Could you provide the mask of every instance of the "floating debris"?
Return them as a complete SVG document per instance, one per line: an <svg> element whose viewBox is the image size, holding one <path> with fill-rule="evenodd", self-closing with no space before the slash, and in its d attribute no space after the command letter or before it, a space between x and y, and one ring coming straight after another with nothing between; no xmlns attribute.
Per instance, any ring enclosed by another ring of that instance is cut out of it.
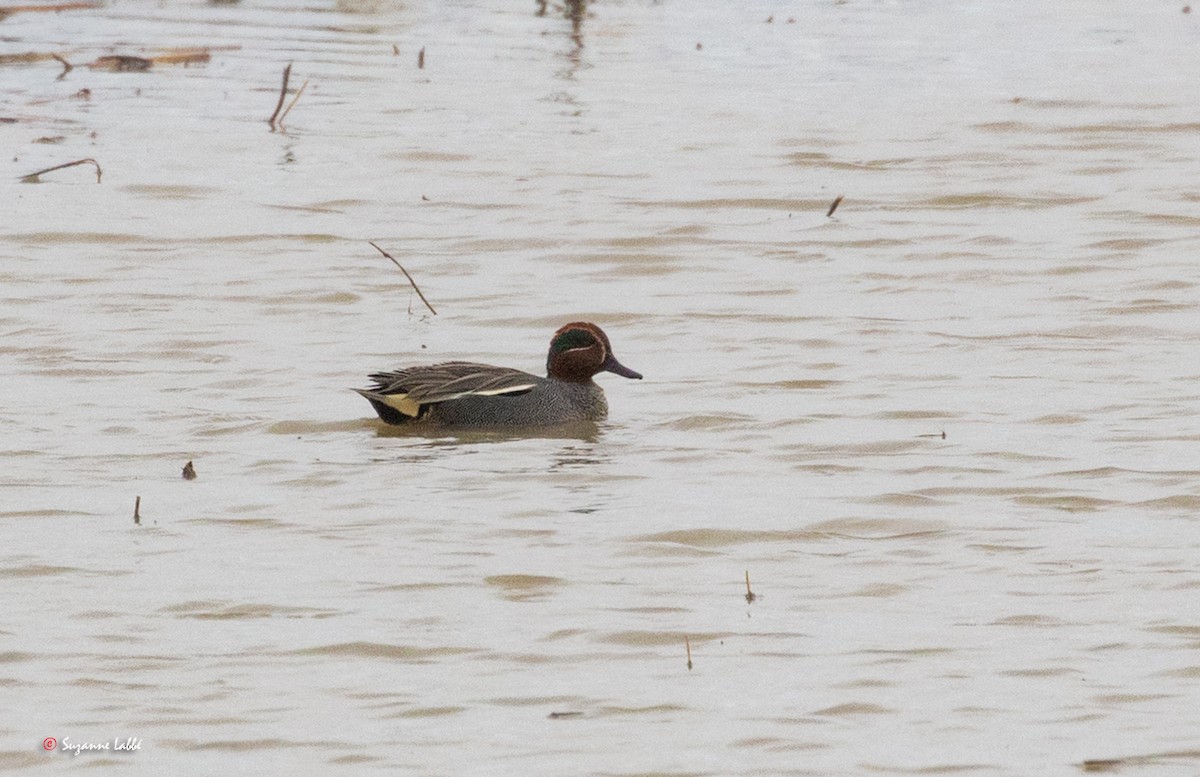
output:
<svg viewBox="0 0 1200 777"><path fill-rule="evenodd" d="M134 513L133 518L135 525L140 525L141 518L140 515L140 502L141 498L140 495L136 496L135 503L135 509Z"/></svg>
<svg viewBox="0 0 1200 777"><path fill-rule="evenodd" d="M425 47L422 47L419 52L418 57L418 69L424 69L425 61Z"/></svg>
<svg viewBox="0 0 1200 777"><path fill-rule="evenodd" d="M1127 757L1085 760L1078 766L1085 772L1114 772L1126 767L1142 767L1160 765L1165 762L1194 761L1200 759L1200 750L1191 750L1171 751Z"/></svg>
<svg viewBox="0 0 1200 777"><path fill-rule="evenodd" d="M115 72L146 72L153 66L153 60L141 57L126 55L107 55L98 58L87 66L91 69Z"/></svg>
<svg viewBox="0 0 1200 777"><path fill-rule="evenodd" d="M20 181L24 183L39 183L41 175L58 170L89 163L95 166L96 172L97 184L101 182L102 171L96 160L90 158L86 158L44 169L21 177Z"/></svg>
<svg viewBox="0 0 1200 777"><path fill-rule="evenodd" d="M57 54L51 54L51 57L59 62L63 65L63 71L58 75L56 80L61 80L70 72L75 68L64 58Z"/></svg>
<svg viewBox="0 0 1200 777"><path fill-rule="evenodd" d="M211 61L211 49L184 48L169 50L165 53L149 57L129 55L103 55L86 66L93 70L102 70L112 72L146 72L154 65L201 64ZM61 62L70 67L62 58L54 56ZM222 48L239 48L235 46Z"/></svg>
<svg viewBox="0 0 1200 777"><path fill-rule="evenodd" d="M59 4L45 4L18 6L9 6L0 8L0 21L12 14L22 12L59 12L69 10L88 10L101 8L102 4L98 2L71 2Z"/></svg>
<svg viewBox="0 0 1200 777"><path fill-rule="evenodd" d="M180 64L187 65L208 63L212 57L210 49L178 49L165 54L158 55L151 58L155 64ZM240 47L235 46L231 47L221 47L224 49Z"/></svg>
<svg viewBox="0 0 1200 777"><path fill-rule="evenodd" d="M745 579L746 591L745 598L748 603L752 603L758 596L752 592L750 582L749 573L747 569L745 572Z"/></svg>
<svg viewBox="0 0 1200 777"><path fill-rule="evenodd" d="M196 479L197 475L194 468L192 460L189 460L182 469L182 477L186 480L192 480Z"/></svg>
<svg viewBox="0 0 1200 777"><path fill-rule="evenodd" d="M685 644L687 659L687 668L689 671L693 669L693 663L691 655L690 644L689 637L685 636Z"/></svg>
<svg viewBox="0 0 1200 777"><path fill-rule="evenodd" d="M25 52L17 54L0 54L0 65L21 64L29 64L54 58L57 56L49 53L31 52Z"/></svg>
<svg viewBox="0 0 1200 777"><path fill-rule="evenodd" d="M112 72L147 72L153 65L188 64L206 63L211 60L211 49L186 48L169 50L165 53L150 57L127 55L107 55L99 57L87 65L88 69ZM64 68L57 78L61 80L76 67L58 53L26 52L26 53L0 55L0 65L17 64L25 64L55 59ZM228 46L221 49L235 49L241 47L235 46Z"/></svg>
<svg viewBox="0 0 1200 777"><path fill-rule="evenodd" d="M838 195L835 199L830 206L827 212L827 217L831 217L843 200L845 195Z"/></svg>

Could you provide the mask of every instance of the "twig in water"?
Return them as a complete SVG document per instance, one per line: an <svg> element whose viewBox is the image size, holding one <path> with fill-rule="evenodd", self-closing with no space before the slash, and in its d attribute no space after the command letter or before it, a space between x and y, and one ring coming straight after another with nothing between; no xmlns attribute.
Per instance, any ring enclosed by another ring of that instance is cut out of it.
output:
<svg viewBox="0 0 1200 777"><path fill-rule="evenodd" d="M102 171L96 160L90 158L86 158L62 164L34 172L21 177L20 180L25 183L38 183L41 175L54 171L79 165L89 163L94 165L96 169L96 176L98 185L101 181Z"/></svg>
<svg viewBox="0 0 1200 777"><path fill-rule="evenodd" d="M750 580L748 570L745 573L746 593L745 598L748 603L752 603L757 597L751 590Z"/></svg>
<svg viewBox="0 0 1200 777"><path fill-rule="evenodd" d="M62 80L74 67L63 57L57 54L51 54L50 56L62 64L65 69L57 76L56 80Z"/></svg>
<svg viewBox="0 0 1200 777"><path fill-rule="evenodd" d="M832 203L829 208L827 212L827 217L831 217L843 200L845 195L839 195Z"/></svg>
<svg viewBox="0 0 1200 777"><path fill-rule="evenodd" d="M687 667L689 671L693 669L693 664L691 654L690 645L690 641L686 635L685 638L685 643L687 658Z"/></svg>
<svg viewBox="0 0 1200 777"><path fill-rule="evenodd" d="M135 509L133 518L135 525L140 525L140 495L136 496L135 503Z"/></svg>
<svg viewBox="0 0 1200 777"><path fill-rule="evenodd" d="M276 119L282 110L287 91L288 83L292 66L291 62L283 69L282 84L277 104L274 111L268 120L268 124L273 132L276 127Z"/></svg>
<svg viewBox="0 0 1200 777"><path fill-rule="evenodd" d="M398 261L372 241L367 241L377 250L396 265L406 277L422 301L433 314L437 316L437 312L424 296L412 277Z"/></svg>
<svg viewBox="0 0 1200 777"><path fill-rule="evenodd" d="M304 82L284 111L278 118L278 126L281 130L285 129L284 121L304 91L308 84L308 80L305 80Z"/></svg>

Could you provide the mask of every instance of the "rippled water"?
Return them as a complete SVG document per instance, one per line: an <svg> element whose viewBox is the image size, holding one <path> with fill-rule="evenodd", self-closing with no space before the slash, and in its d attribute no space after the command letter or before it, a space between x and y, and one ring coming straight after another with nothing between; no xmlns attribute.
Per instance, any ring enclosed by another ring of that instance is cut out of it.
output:
<svg viewBox="0 0 1200 777"><path fill-rule="evenodd" d="M0 238L0 526L0 685L9 714L0 725L0 769L96 768L130 774L342 773L627 775L1195 773L1200 767L1199 464L1197 51L1200 17L1170 3L761 2L593 2L581 18L535 3L382 2L305 5L114 2L92 10L12 13L0 22L4 54L58 54L65 59L0 60L0 134L8 147ZM592 436L424 439L387 430L354 392L368 372L416 362L467 359L538 370L554 328L577 318L600 322L641 383L603 375L612 417ZM109 54L148 57L209 46L209 62L112 73L85 65ZM302 95L279 132L267 127L286 62ZM433 317L368 239L397 255L439 311ZM62 748L135 737L137 752L65 752ZM20 176L86 156L100 163L55 171L28 185Z"/></svg>

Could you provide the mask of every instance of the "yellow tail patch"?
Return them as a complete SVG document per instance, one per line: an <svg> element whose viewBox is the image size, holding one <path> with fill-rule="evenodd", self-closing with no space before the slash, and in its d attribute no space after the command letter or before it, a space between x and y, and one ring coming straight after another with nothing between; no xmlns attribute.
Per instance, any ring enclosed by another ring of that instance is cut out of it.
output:
<svg viewBox="0 0 1200 777"><path fill-rule="evenodd" d="M419 415L420 404L408 398L408 394L390 394L377 397L382 403L397 410L402 413L410 417L415 418Z"/></svg>

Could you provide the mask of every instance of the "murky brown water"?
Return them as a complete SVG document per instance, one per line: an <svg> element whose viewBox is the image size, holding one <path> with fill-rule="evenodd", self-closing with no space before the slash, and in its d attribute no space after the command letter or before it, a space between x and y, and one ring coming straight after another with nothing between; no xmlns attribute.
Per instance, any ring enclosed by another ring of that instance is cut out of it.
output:
<svg viewBox="0 0 1200 777"><path fill-rule="evenodd" d="M386 774L459 775L1079 774L1084 770L1190 775L1200 769L1200 491L1197 74L1200 17L1168 2L847 3L595 2L576 33L561 10L519 2L236 5L114 2L101 9L13 14L0 21L3 53L59 53L75 70L48 59L0 65L0 133L6 148L0 256L0 526L0 688L0 769L96 768L130 774ZM425 439L388 434L350 388L376 369L458 357L537 370L556 326L580 318L598 321L642 383L604 376L612 417L593 438ZM145 56L212 46L208 64L111 73L83 67L105 54ZM285 63L307 88L278 133L266 127ZM433 318L369 239L397 255L441 314ZM137 752L62 752L66 746L139 738ZM26 185L19 176L86 156L103 166L62 169Z"/></svg>

